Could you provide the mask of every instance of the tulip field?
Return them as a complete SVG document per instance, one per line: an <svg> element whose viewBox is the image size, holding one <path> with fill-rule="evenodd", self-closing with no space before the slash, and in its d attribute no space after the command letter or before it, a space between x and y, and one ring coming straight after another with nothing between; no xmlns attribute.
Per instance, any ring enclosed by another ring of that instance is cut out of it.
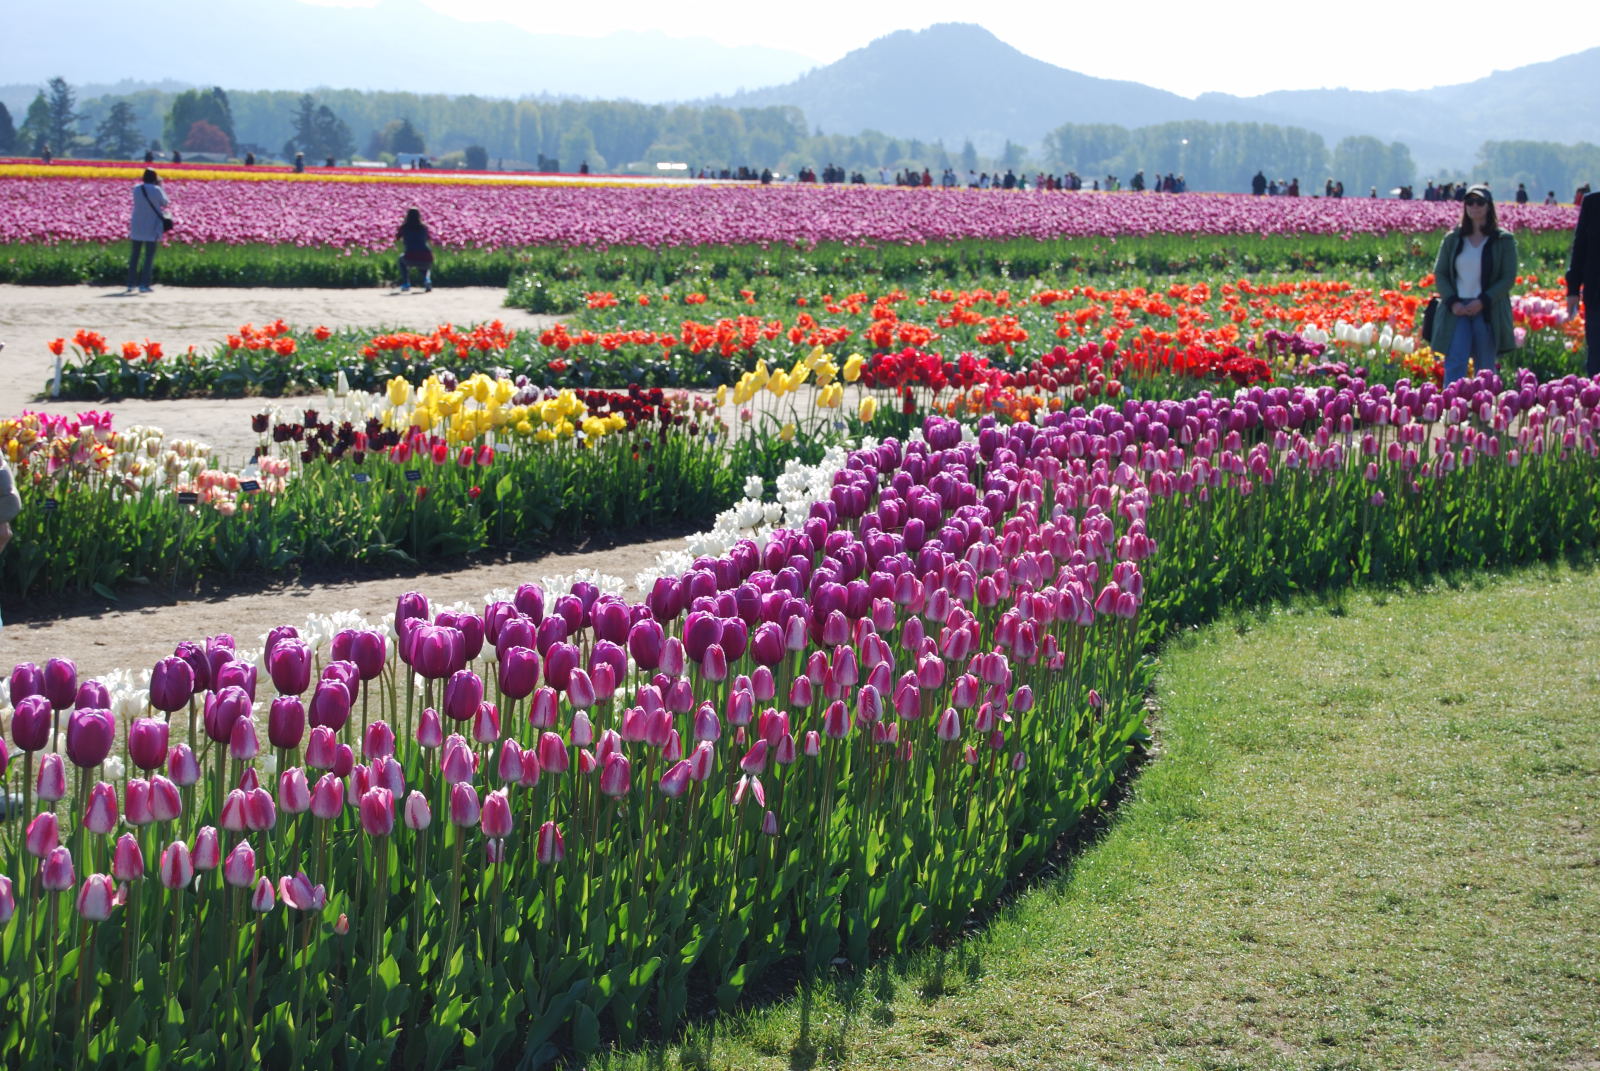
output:
<svg viewBox="0 0 1600 1071"><path fill-rule="evenodd" d="M816 467L780 475L776 499L762 485L631 600L590 580L492 595L482 606L435 607L412 591L383 622L285 624L261 639L186 638L147 672L106 683L79 679L69 655L11 671L4 766L25 818L0 839L1 1045L9 1065L114 1064L512 1065L668 1031L688 1013L729 1005L780 962L812 972L957 929L1102 798L1143 732L1144 650L1172 628L1292 593L1591 549L1600 531L1600 384L1485 375L1447 387L1341 383L1037 413L1035 421L923 419L911 434L834 450ZM429 387L419 405L450 404Z"/></svg>
<svg viewBox="0 0 1600 1071"><path fill-rule="evenodd" d="M246 280L311 250L379 271L404 208L423 203L442 256L495 257L512 305L568 315L536 333L494 323L356 332L284 323L244 324L208 353L61 325L53 390L70 399L254 396L248 463L96 409L0 419L0 444L27 505L0 560L0 593L30 598L322 568L422 565L602 532L702 529L638 577L558 577L446 606L410 590L378 621L335 607L254 635L172 635L170 656L88 680L68 652L11 668L0 709L0 1061L7 1067L539 1067L674 1035L686 1021L971 928L1099 808L1145 744L1153 650L1180 628L1290 598L1569 555L1592 558L1600 537L1600 382L1576 376L1583 321L1567 319L1559 277L1570 208L1504 208L1526 243L1513 302L1519 348L1501 367L1443 387L1438 357L1415 337L1438 233L1460 209L1424 202L740 186L569 187L340 173L294 176L187 168L170 176L180 242ZM0 165L0 278L80 268L125 231L129 175L119 167Z"/></svg>

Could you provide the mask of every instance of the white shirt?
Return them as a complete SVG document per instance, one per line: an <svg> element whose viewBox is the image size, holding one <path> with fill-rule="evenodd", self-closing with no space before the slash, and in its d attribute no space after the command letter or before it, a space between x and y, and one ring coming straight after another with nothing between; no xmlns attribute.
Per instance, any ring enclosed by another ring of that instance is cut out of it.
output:
<svg viewBox="0 0 1600 1071"><path fill-rule="evenodd" d="M1458 300L1469 301L1480 296L1482 292L1482 254L1487 238L1479 246L1474 246L1470 238L1464 236L1455 263L1455 277Z"/></svg>

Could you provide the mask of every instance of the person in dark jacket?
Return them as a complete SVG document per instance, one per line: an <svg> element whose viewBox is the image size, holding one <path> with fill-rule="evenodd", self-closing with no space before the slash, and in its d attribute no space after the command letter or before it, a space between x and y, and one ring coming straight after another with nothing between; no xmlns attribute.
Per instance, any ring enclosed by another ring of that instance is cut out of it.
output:
<svg viewBox="0 0 1600 1071"><path fill-rule="evenodd" d="M1590 376L1600 375L1600 305L1600 198L1589 196L1582 200L1569 257L1569 266L1565 276L1567 287L1567 310L1569 318L1576 317L1581 295L1585 317L1586 374Z"/></svg>
<svg viewBox="0 0 1600 1071"><path fill-rule="evenodd" d="M1469 359L1475 362L1476 370L1497 369L1499 356L1516 348L1510 298L1517 272L1517 249L1514 237L1498 227L1493 200L1487 185L1473 185L1464 193L1462 222L1443 239L1435 266L1435 288L1441 298L1430 343L1433 350L1444 355L1444 384L1465 378Z"/></svg>
<svg viewBox="0 0 1600 1071"><path fill-rule="evenodd" d="M410 290L410 268L420 269L424 291L431 291L431 269L433 262L428 228L422 221L419 208L410 208L395 236L403 243L403 252L399 262L402 292Z"/></svg>

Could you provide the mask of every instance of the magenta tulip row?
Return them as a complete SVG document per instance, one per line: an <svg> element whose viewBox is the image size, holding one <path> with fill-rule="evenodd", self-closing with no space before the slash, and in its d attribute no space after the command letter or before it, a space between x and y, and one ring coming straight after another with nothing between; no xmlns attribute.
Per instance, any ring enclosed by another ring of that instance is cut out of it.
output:
<svg viewBox="0 0 1600 1071"><path fill-rule="evenodd" d="M544 244L580 246L843 242L921 243L942 240L1186 234L1327 234L1431 232L1453 225L1461 214L1454 204L1415 201L1290 199L1241 196L1148 197L1026 192L999 197L979 191L931 191L849 187L555 187L467 185L438 188L386 183L296 183L265 181L186 181L175 175L168 185L180 226L170 238L185 243L267 243L377 250L393 246L394 227L409 207L420 206L438 244L454 248L509 248ZM0 242L113 242L127 237L129 182L113 179L7 178L0 181ZM1532 230L1570 229L1576 216L1571 206L1503 205L1501 223Z"/></svg>

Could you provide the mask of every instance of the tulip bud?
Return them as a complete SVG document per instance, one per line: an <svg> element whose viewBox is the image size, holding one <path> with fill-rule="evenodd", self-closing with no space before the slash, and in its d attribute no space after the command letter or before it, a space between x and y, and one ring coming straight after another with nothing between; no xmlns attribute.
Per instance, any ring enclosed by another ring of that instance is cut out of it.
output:
<svg viewBox="0 0 1600 1071"><path fill-rule="evenodd" d="M36 794L39 799L49 802L59 801L66 793L66 779L63 760L60 755L51 753L43 756L36 780Z"/></svg>
<svg viewBox="0 0 1600 1071"><path fill-rule="evenodd" d="M520 781L523 769L522 749L514 738L507 738L501 746L495 774L502 783L508 784Z"/></svg>
<svg viewBox="0 0 1600 1071"><path fill-rule="evenodd" d="M762 824L762 833L767 836L772 837L776 837L779 833L779 826L777 818L773 811L769 810L765 812Z"/></svg>
<svg viewBox="0 0 1600 1071"><path fill-rule="evenodd" d="M172 747L168 754L167 763L168 774L173 782L180 787L187 787L197 782L200 775L198 762L193 752L187 744L181 743Z"/></svg>
<svg viewBox="0 0 1600 1071"><path fill-rule="evenodd" d="M90 833L101 835L109 834L116 827L118 820L118 804L115 789L111 784L102 781L97 783L91 788L82 821L83 827Z"/></svg>
<svg viewBox="0 0 1600 1071"><path fill-rule="evenodd" d="M116 884L111 875L101 874L91 874L85 880L77 898L77 909L80 916L87 922L101 922L109 918L112 910L118 900Z"/></svg>
<svg viewBox="0 0 1600 1071"><path fill-rule="evenodd" d="M628 759L619 752L614 752L605 757L600 776L600 787L603 794L616 798L627 795L631 788L631 765Z"/></svg>
<svg viewBox="0 0 1600 1071"><path fill-rule="evenodd" d="M305 761L308 766L315 769L330 770L335 765L336 757L337 740L334 730L326 726L318 725L311 730L305 752Z"/></svg>
<svg viewBox="0 0 1600 1071"><path fill-rule="evenodd" d="M333 820L339 816L344 806L344 782L338 777L330 773L323 775L312 789L310 804L311 813L318 819Z"/></svg>
<svg viewBox="0 0 1600 1071"><path fill-rule="evenodd" d="M187 887L193 882L196 871L189 848L180 840L173 842L161 851L158 868L158 878L162 886L170 890L179 890Z"/></svg>
<svg viewBox="0 0 1600 1071"><path fill-rule="evenodd" d="M679 798L684 794L691 782L691 764L685 760L680 760L667 769L661 778L658 787L660 792L669 798Z"/></svg>
<svg viewBox="0 0 1600 1071"><path fill-rule="evenodd" d="M366 833L373 836L387 836L392 832L394 823L393 794L386 788L376 787L369 790L360 797L358 804L359 817L363 828Z"/></svg>
<svg viewBox="0 0 1600 1071"><path fill-rule="evenodd" d="M20 706L24 698L35 696L43 696L43 673L35 663L25 662L16 665L12 671L9 680L9 694L13 706Z"/></svg>
<svg viewBox="0 0 1600 1071"><path fill-rule="evenodd" d="M0 876L0 928L4 927L10 920L15 913L16 903L14 886L10 877Z"/></svg>
<svg viewBox="0 0 1600 1071"><path fill-rule="evenodd" d="M309 722L315 728L327 728L334 731L340 730L348 722L352 705L351 694L347 686L339 680L324 679L317 682L308 711Z"/></svg>
<svg viewBox="0 0 1600 1071"><path fill-rule="evenodd" d="M182 796L176 783L165 776L157 774L151 777L149 783L148 808L153 821L173 821L182 814Z"/></svg>
<svg viewBox="0 0 1600 1071"><path fill-rule="evenodd" d="M491 702L485 701L480 703L473 719L472 735L475 741L482 744L491 744L500 738L500 720L498 708Z"/></svg>
<svg viewBox="0 0 1600 1071"><path fill-rule="evenodd" d="M551 865L563 861L565 857L564 839L558 827L551 821L547 821L542 824L537 837L536 854L537 861L542 865Z"/></svg>
<svg viewBox="0 0 1600 1071"><path fill-rule="evenodd" d="M56 710L65 710L73 705L77 689L77 670L75 665L70 659L60 658L50 658L44 665L41 676L42 692Z"/></svg>
<svg viewBox="0 0 1600 1071"><path fill-rule="evenodd" d="M376 720L369 724L363 738L363 756L369 760L391 757L395 754L396 738L393 730L385 720Z"/></svg>
<svg viewBox="0 0 1600 1071"><path fill-rule="evenodd" d="M558 774L565 773L569 768L570 758L565 741L557 734L550 731L541 734L537 747L537 751L540 768L545 772Z"/></svg>
<svg viewBox="0 0 1600 1071"><path fill-rule="evenodd" d="M269 912L275 904L276 895L273 883L267 876L261 876L256 883L250 901L251 909L259 913Z"/></svg>
<svg viewBox="0 0 1600 1071"><path fill-rule="evenodd" d="M124 833L117 841L113 851L112 868L112 875L117 881L130 882L141 879L146 871L142 851L136 837L130 833Z"/></svg>
<svg viewBox="0 0 1600 1071"><path fill-rule="evenodd" d="M143 826L155 821L151 806L151 786L148 780L141 778L131 778L125 783L124 804L125 817L128 823L135 826Z"/></svg>
<svg viewBox="0 0 1600 1071"><path fill-rule="evenodd" d="M478 824L481 811L479 799L476 791L469 783L457 782L451 785L449 801L451 824L465 828Z"/></svg>
<svg viewBox="0 0 1600 1071"><path fill-rule="evenodd" d="M507 837L512 830L513 820L507 789L503 788L491 792L485 797L479 821L484 834L488 837L498 839Z"/></svg>
<svg viewBox="0 0 1600 1071"><path fill-rule="evenodd" d="M271 794L262 788L257 787L245 792L244 814L246 829L259 832L271 829L276 824L276 807Z"/></svg>
<svg viewBox="0 0 1600 1071"><path fill-rule="evenodd" d="M71 853L66 847L58 846L47 852L41 861L39 871L39 879L42 887L47 891L58 892L70 889L75 883L75 873Z"/></svg>
<svg viewBox="0 0 1600 1071"><path fill-rule="evenodd" d="M816 757L820 755L821 747L819 734L814 730L810 730L805 734L803 746L803 753L808 757Z"/></svg>
<svg viewBox="0 0 1600 1071"><path fill-rule="evenodd" d="M952 742L958 740L961 735L961 725L959 716L955 708L946 708L938 720L936 728L936 737L945 742Z"/></svg>
<svg viewBox="0 0 1600 1071"><path fill-rule="evenodd" d="M539 655L531 648L519 645L509 647L498 655L498 679L501 692L510 699L522 699L533 693L538 684L540 669Z"/></svg>
<svg viewBox="0 0 1600 1071"><path fill-rule="evenodd" d="M25 834L25 843L28 853L42 859L60 844L59 829L59 822L54 812L45 811L38 814L27 826Z"/></svg>
<svg viewBox="0 0 1600 1071"><path fill-rule="evenodd" d="M416 733L419 746L429 749L439 748L443 743L444 737L440 715L433 707L427 707L421 712Z"/></svg>
<svg viewBox="0 0 1600 1071"><path fill-rule="evenodd" d="M269 650L266 657L267 670L275 688L284 696L301 696L310 685L313 657L310 646L299 639L285 639Z"/></svg>
<svg viewBox="0 0 1600 1071"><path fill-rule="evenodd" d="M250 718L242 718L235 722L228 741L229 755L236 761L244 762L255 758L259 751L259 742L254 723Z"/></svg>
<svg viewBox="0 0 1600 1071"><path fill-rule="evenodd" d="M244 839L228 855L222 866L224 881L229 885L239 888L250 888L255 884L256 856L248 841Z"/></svg>
<svg viewBox="0 0 1600 1071"><path fill-rule="evenodd" d="M413 790L406 799L404 810L404 823L408 829L420 831L428 828L432 820L431 808L425 796L419 791Z"/></svg>

